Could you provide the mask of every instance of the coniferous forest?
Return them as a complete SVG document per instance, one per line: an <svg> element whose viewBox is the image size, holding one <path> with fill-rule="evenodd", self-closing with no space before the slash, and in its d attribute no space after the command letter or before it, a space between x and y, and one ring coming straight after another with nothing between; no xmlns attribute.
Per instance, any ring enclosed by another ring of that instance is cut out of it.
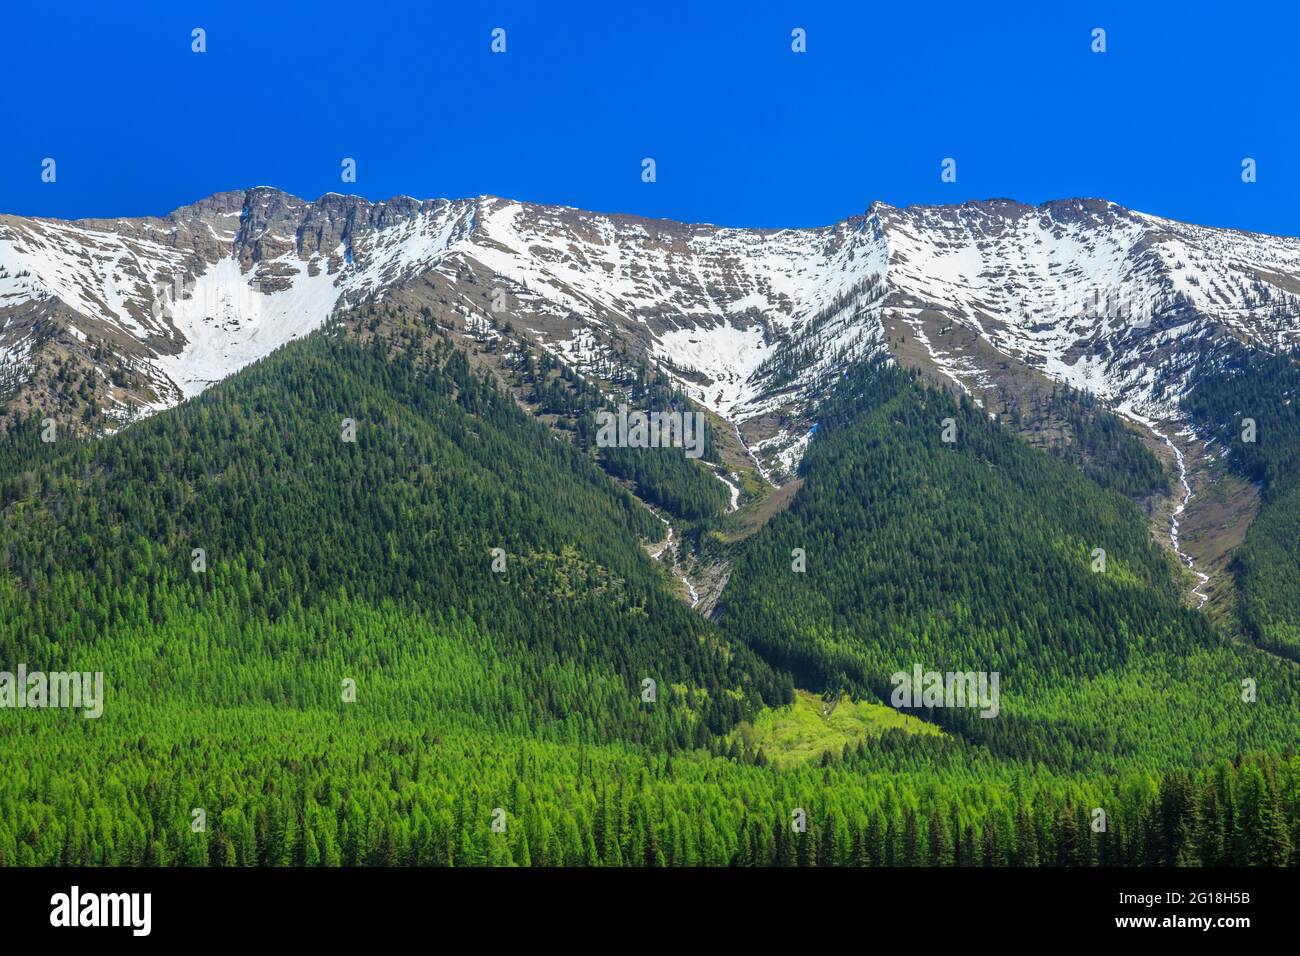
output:
<svg viewBox="0 0 1300 956"><path fill-rule="evenodd" d="M1239 614L1248 637L1259 646L1294 660L1300 660L1300 511L1300 375L1300 358L1293 354L1258 356L1238 348L1219 349L1218 361L1206 364L1186 402L1194 421L1224 450L1224 466L1262 488L1262 506L1234 557L1232 569L1239 591Z"/></svg>
<svg viewBox="0 0 1300 956"><path fill-rule="evenodd" d="M0 722L0 865L429 866L1283 866L1300 864L1300 675L1296 670L1296 406L1259 400L1297 386L1294 360L1230 364L1195 387L1191 412L1229 443L1242 408L1259 408L1260 443L1232 450L1228 465L1264 485L1265 513L1236 558L1241 633L1185 606L1181 573L1128 493L1163 484L1158 466L1121 428L1090 424L1088 465L1028 445L982 410L882 360L859 365L827 392L791 504L747 536L727 535L727 489L704 470L719 457L712 445L702 461L592 447L590 416L603 400L551 367L521 368L524 402L426 319L370 308L286 347L182 405L102 437L43 444L36 419L11 431L0 448L0 660L49 671L103 671L107 691L101 718L69 710L8 709ZM727 581L711 617L691 609L651 551L667 530L649 503L730 552ZM917 665L940 672L998 672L999 714L939 706L891 707L892 677ZM640 374L637 397L666 408L685 401ZM377 316L421 336L370 334ZM538 420L540 414L570 416L572 435Z"/></svg>

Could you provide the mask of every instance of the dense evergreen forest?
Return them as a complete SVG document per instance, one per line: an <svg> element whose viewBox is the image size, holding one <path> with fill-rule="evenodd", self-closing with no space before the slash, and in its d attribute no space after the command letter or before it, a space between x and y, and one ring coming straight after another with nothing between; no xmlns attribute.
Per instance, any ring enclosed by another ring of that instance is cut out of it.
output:
<svg viewBox="0 0 1300 956"><path fill-rule="evenodd" d="M1185 404L1197 428L1223 448L1229 466L1264 488L1261 509L1233 560L1239 599L1239 616L1245 633L1259 646L1300 661L1300 370L1300 356L1293 354L1263 356L1230 346L1204 360Z"/></svg>
<svg viewBox="0 0 1300 956"><path fill-rule="evenodd" d="M724 599L723 628L807 687L889 699L892 673L914 669L1000 673L1002 708L998 719L983 719L970 709L933 709L924 716L1009 758L1080 770L1193 764L1244 748L1280 749L1294 743L1300 678L1293 666L1234 644L1215 632L1203 615L1183 608L1169 556L1152 541L1146 522L1133 503L1051 456L1020 442L973 404L924 387L894 365L878 363L853 370L826 409L802 467L805 484L791 506L750 542L736 562ZM1267 689L1253 705L1240 702L1244 677ZM806 572L792 572L794 549L806 554Z"/></svg>
<svg viewBox="0 0 1300 956"><path fill-rule="evenodd" d="M502 373L524 402L557 429L572 433L574 445L591 453L607 474L627 483L639 498L686 522L704 521L724 513L729 502L726 488L706 472L704 464L718 461L718 448L712 428L705 428L696 438L703 446L699 458L685 457L677 447L634 448L598 446L597 413L617 411L618 406L602 389L618 389L627 408L634 411L690 413L695 410L684 394L659 368L653 368L643 359L634 363L630 359L598 370L604 374L599 385L549 353L540 353L530 344L499 336L482 341L487 353L500 355ZM388 307L372 307L366 311L379 313L388 324L402 317ZM512 328L506 322L500 330L507 332ZM425 317L432 322L432 311Z"/></svg>
<svg viewBox="0 0 1300 956"><path fill-rule="evenodd" d="M516 654L536 668L557 660L616 667L628 677L628 710L635 712L633 689L645 675L699 689L700 715L717 733L754 708L789 699L789 680L777 676L743 647L720 647L715 633L673 597L638 545L638 536L660 538L663 526L642 505L608 481L590 461L527 417L447 344L430 355L391 350L377 337L362 347L343 337L317 336L250 369L234 388L215 387L171 417L148 420L107 441L82 444L40 468L7 478L0 492L13 520L6 522L8 582L0 656L54 669L59 658L123 627L152 626L201 610L216 597L231 599L243 614L272 622L340 595L417 607L432 617L467 616L520 646ZM206 572L193 571L193 549L205 551ZM355 442L343 440L345 418L355 424ZM38 442L34 427L17 441Z"/></svg>
<svg viewBox="0 0 1300 956"><path fill-rule="evenodd" d="M595 409L593 394L541 359L522 374L546 415L566 415L574 441L539 422L432 327L385 334L372 309L290 346L184 404L98 441L42 443L33 421L0 444L0 667L103 671L108 689L102 718L67 710L0 710L0 864L253 865L1293 865L1300 861L1300 759L1294 755L1300 688L1292 663L1227 640L1179 603L1174 572L1130 500L1048 453L1027 446L980 411L883 364L859 369L828 400L792 506L740 545L717 624L684 607L642 544L662 538L663 524L601 469L621 467L591 449L578 422ZM1001 671L1002 715L989 721L962 710L917 710L944 734L887 729L795 762L770 759L779 739L755 729L791 708L795 687L888 703L890 673L916 663L940 670ZM684 508L726 489L696 463L621 475ZM644 376L639 397L667 408L681 400ZM1258 683L1258 701L1242 700L1242 678ZM792 549L805 549L807 570L792 570Z"/></svg>
<svg viewBox="0 0 1300 956"><path fill-rule="evenodd" d="M1069 436L1067 440L1048 442L1047 447L1053 454L1077 468L1100 485L1139 500L1154 493L1168 493L1168 477L1156 456L1144 446L1141 440L1118 416L1102 407L1095 396L1064 385L1054 385L1050 394L1031 403L1028 415L1013 403L1008 422L1016 432L1026 428L1049 430L1057 423L1061 432Z"/></svg>

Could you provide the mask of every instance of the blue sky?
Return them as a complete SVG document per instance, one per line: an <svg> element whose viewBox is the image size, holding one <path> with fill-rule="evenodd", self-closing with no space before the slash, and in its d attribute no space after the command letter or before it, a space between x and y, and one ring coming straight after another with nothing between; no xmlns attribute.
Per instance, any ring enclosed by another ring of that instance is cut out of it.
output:
<svg viewBox="0 0 1300 956"><path fill-rule="evenodd" d="M268 184L310 199L331 190L380 198L496 195L594 209L747 226L817 225L859 212L875 198L899 205L1009 196L1027 202L1086 195L1193 222L1300 235L1300 158L1294 52L1300 31L1297 3L1167 2L807 2L395 3L113 3L60 1L9 5L0 42L4 87L0 150L0 212L71 217L158 214L219 190ZM1258 183L1241 183L1242 158L1257 160ZM356 184L339 180L344 156L357 160ZM1107 53L1091 53L1091 30L1106 29ZM806 29L807 53L791 52L791 29ZM957 159L957 182L940 182L941 161ZM194 27L206 29L208 52L190 52ZM57 182L40 182L44 157L57 160ZM657 182L640 181L644 157L656 159ZM494 27L506 29L506 53L489 49Z"/></svg>

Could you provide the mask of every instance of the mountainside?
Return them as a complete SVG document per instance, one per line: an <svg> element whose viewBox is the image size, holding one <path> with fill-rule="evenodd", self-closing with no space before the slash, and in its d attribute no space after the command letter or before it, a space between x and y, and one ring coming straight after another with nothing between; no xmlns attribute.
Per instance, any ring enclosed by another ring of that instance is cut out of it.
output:
<svg viewBox="0 0 1300 956"><path fill-rule="evenodd" d="M1184 406L1218 458L1219 484L1228 484L1234 475L1259 489L1259 510L1239 546L1233 550L1228 570L1236 587L1237 608L1245 634L1258 645L1294 660L1300 660L1300 529L1300 371L1300 358L1295 354L1262 355L1228 344L1220 348L1195 378Z"/></svg>
<svg viewBox="0 0 1300 956"><path fill-rule="evenodd" d="M1292 755L1300 681L1293 663L1223 637L1198 612L1180 608L1170 564L1152 545L1135 504L889 362L860 365L828 397L791 506L743 541L715 623L684 606L638 540L665 534L657 519L597 469L581 444L558 441L455 337L421 312L368 303L180 405L100 440L43 442L33 422L0 439L0 658L33 668L103 671L102 714L11 706L0 712L0 865L890 865L1295 864L1300 843L1300 761ZM914 662L932 668L1000 669L1005 677L996 720L922 705L901 712L887 704L890 671ZM1111 551L1104 575L1088 567L1095 538ZM1258 684L1258 702L1241 698L1242 676ZM793 546L808 552L802 574L788 563ZM957 442L941 439L944 418L957 422ZM791 675L824 694L791 693Z"/></svg>
<svg viewBox="0 0 1300 956"><path fill-rule="evenodd" d="M1106 474L1150 514L1153 530L1187 568L1186 599L1222 618L1239 605L1231 558L1261 504L1256 487L1219 468L1184 407L1194 375L1212 370L1227 343L1264 356L1292 349L1300 336L1300 240L1194 226L1135 212L1101 200L1066 200L1031 206L1006 200L901 209L874 202L864 214L821 229L735 229L549 207L495 198L377 202L330 193L311 203L263 187L214 195L161 218L65 221L0 216L0 430L34 417L79 434L98 434L180 402L326 322L335 311L376 300L422 315L475 351L498 374L547 354L579 388L613 401L626 400L647 367L713 416L709 437L733 509L794 477L817 423L817 409L848 370L883 353L937 384L967 393L1031 444L1050 449L1094 477ZM656 494L623 452L607 451L606 468L639 484L644 501L679 503L679 518L714 511L719 488ZM692 571L706 583L701 609L711 608L726 577L725 563ZM534 381L516 396L553 412ZM1128 462L1123 477L1097 455ZM760 520L789 499L778 495ZM674 465L688 485L699 476Z"/></svg>
<svg viewBox="0 0 1300 956"><path fill-rule="evenodd" d="M1044 379L1091 391L1109 407L1143 422L1183 422L1178 406L1199 340L1227 335L1250 347L1274 350L1296 344L1300 331L1300 240L1184 225L1096 200L1067 200L1034 207L1006 200L901 209L874 202L865 214L822 229L733 229L541 206L495 198L422 201L401 197L378 203L331 193L311 203L264 187L218 194L161 218L65 221L0 217L0 353L7 421L34 408L61 416L93 406L116 418L168 407L323 323L334 309L376 296L428 304L444 323L472 331L501 318L576 368L597 371L628 355L657 362L706 407L737 427L765 469L778 480L792 473L806 444L812 405L848 363L888 348L902 361L969 388L995 411L1011 407L1030 382Z"/></svg>
<svg viewBox="0 0 1300 956"><path fill-rule="evenodd" d="M1144 517L1132 501L1019 439L964 398L922 384L892 364L877 362L850 371L823 407L820 428L801 467L804 482L790 507L742 545L717 615L725 630L795 677L797 687L888 701L892 675L913 669L1000 674L1000 707L994 716L940 704L911 711L1002 756L1074 769L1121 768L1136 763L1191 764L1237 748L1285 748L1292 738L1300 670L1216 633L1206 616L1183 606L1170 557L1151 540ZM1239 681L1243 674L1268 689L1257 706L1242 706ZM797 548L804 560L798 570L791 563Z"/></svg>

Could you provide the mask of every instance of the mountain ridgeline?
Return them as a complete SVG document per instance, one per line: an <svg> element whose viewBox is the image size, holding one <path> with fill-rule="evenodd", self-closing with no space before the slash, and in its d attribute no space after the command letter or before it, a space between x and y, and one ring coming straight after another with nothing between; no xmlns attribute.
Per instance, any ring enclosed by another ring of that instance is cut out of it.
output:
<svg viewBox="0 0 1300 956"><path fill-rule="evenodd" d="M509 323L480 310L496 279L467 256L376 302L387 218L358 233L354 261L332 262L328 215L260 193L237 214L266 228L270 252L244 256L270 282L272 253L302 257L301 292L334 268L364 301L145 420L90 437L83 411L53 419L26 383L8 384L0 453L0 670L103 672L103 715L90 720L74 709L0 707L0 865L795 865L1300 865L1300 709L1293 517L1300 492L1295 360L1249 348L1199 358L1180 407L1239 473L1266 486L1262 510L1235 562L1244 641L1186 605L1184 573L1142 508L1175 485L1143 439L1096 395L1034 379L1032 398L995 415L982 402L1013 376L979 394L936 385L963 329L952 315L868 335L851 323L882 320L886 282L826 277L868 265L881 236L917 241L900 223L928 224L928 213L881 209L847 229L786 237L720 230L686 240L666 226L643 241L675 269L682 244L714 264L760 243L821 250L825 286L781 293L754 263L683 282L676 306L772 294L788 315L817 304L815 329L777 328L780 383L764 394L687 366L746 324L676 321L591 285L591 309L681 348L672 361L575 336L568 352L547 349L545 330L564 326L575 298L534 274L502 281L516 301ZM446 247L475 242L481 256L539 230L594 244L590 216L481 202L399 208L410 240L436 220ZM700 460L673 448L600 447L594 415L622 404L710 415ZM951 213L951 223L1006 244L1016 230L1150 229L1131 215L1094 206ZM915 670L997 677L996 708L896 701L897 675ZM718 594L708 617L688 606L676 584L684 569L707 572ZM1234 440L1246 409L1256 410L1259 442ZM778 489L765 480L776 460L799 479ZM188 230L213 211L195 208L168 227Z"/></svg>

